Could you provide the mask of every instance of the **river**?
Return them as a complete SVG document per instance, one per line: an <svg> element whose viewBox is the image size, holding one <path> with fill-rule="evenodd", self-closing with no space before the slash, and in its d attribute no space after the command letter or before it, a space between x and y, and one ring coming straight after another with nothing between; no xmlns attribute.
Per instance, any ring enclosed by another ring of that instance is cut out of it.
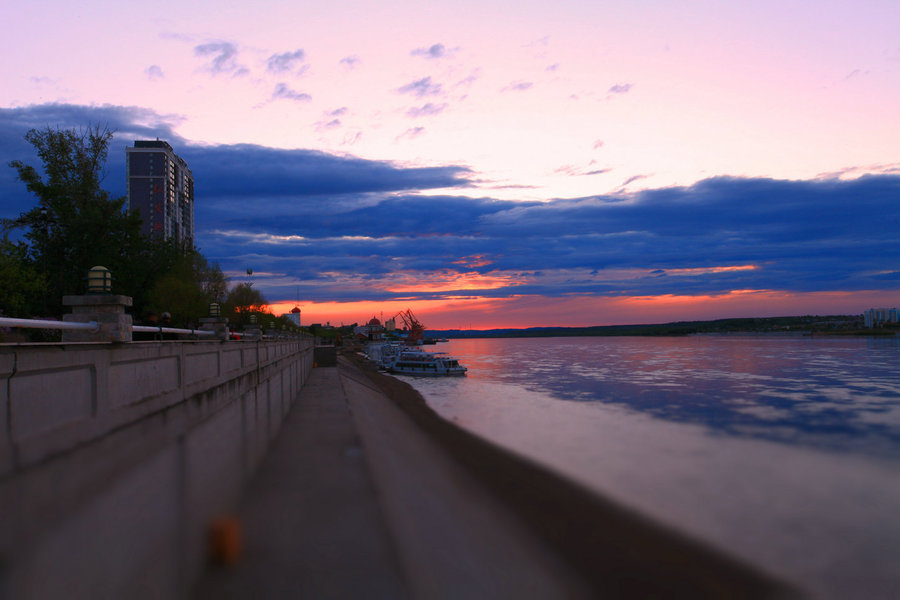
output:
<svg viewBox="0 0 900 600"><path fill-rule="evenodd" d="M455 340L429 349L451 353L470 369L466 378L406 378L443 417L662 522L714 545L822 598L900 598L900 339L731 335L727 336L488 339Z"/></svg>

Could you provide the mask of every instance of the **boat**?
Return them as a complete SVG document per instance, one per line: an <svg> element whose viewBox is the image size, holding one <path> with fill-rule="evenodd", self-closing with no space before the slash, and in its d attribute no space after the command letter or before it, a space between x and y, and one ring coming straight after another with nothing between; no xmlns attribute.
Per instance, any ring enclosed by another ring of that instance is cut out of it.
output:
<svg viewBox="0 0 900 600"><path fill-rule="evenodd" d="M445 353L433 353L424 351L416 347L406 348L398 345L384 344L380 350L378 363L380 367L391 373L418 376L460 376L466 374L467 368L459 364L457 359L449 356Z"/></svg>

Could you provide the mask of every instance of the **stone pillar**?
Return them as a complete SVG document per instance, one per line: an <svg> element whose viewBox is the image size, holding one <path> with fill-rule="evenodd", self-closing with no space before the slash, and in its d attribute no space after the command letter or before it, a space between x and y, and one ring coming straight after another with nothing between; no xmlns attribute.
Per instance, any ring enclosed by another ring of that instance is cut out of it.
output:
<svg viewBox="0 0 900 600"><path fill-rule="evenodd" d="M111 294L92 294L80 296L63 296L63 305L72 307L72 313L63 316L63 322L97 322L99 326L98 331L72 330L62 330L62 342L132 342L132 316L125 313L125 308L132 306L132 298L128 296Z"/></svg>
<svg viewBox="0 0 900 600"><path fill-rule="evenodd" d="M228 321L227 318L221 317L200 318L201 327L199 329L207 331L214 331L217 339L225 341L229 340L229 331L227 325Z"/></svg>

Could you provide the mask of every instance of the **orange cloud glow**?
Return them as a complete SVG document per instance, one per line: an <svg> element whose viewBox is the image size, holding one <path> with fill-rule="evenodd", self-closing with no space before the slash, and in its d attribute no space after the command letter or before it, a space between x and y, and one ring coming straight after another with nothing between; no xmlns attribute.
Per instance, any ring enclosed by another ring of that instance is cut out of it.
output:
<svg viewBox="0 0 900 600"><path fill-rule="evenodd" d="M429 329L470 329L521 328L539 326L582 326L656 323L727 318L781 316L812 314L859 314L869 307L900 304L897 293L881 291L792 293L773 290L735 290L721 295L597 296L567 296L555 298L525 295L504 298L460 297L450 299L377 302L366 301L342 303L301 303L303 324L330 322L335 325L366 322L372 317L388 318L409 307ZM270 304L270 308L276 315L288 312L295 304L291 302Z"/></svg>

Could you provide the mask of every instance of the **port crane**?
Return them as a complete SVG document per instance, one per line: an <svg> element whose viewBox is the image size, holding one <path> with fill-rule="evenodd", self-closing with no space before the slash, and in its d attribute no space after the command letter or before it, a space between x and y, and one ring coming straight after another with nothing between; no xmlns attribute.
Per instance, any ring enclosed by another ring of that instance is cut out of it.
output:
<svg viewBox="0 0 900 600"><path fill-rule="evenodd" d="M409 308L398 313L394 318L399 316L403 322L404 326L408 333L406 344L410 346L419 345L424 342L424 333L425 327L415 316Z"/></svg>

